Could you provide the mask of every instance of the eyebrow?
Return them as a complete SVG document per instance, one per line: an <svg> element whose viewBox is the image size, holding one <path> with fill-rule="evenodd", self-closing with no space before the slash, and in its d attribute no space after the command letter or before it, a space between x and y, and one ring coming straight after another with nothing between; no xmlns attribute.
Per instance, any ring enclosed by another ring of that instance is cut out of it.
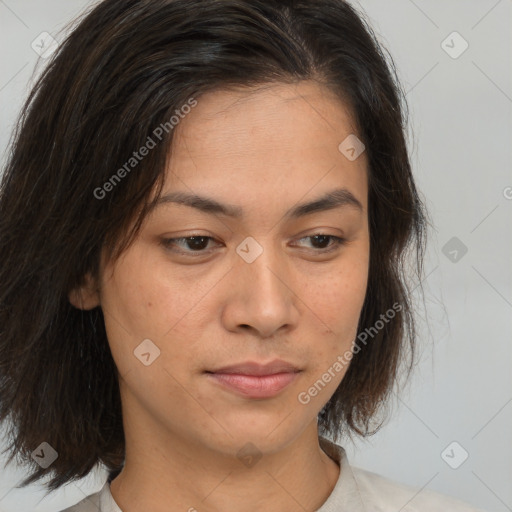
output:
<svg viewBox="0 0 512 512"><path fill-rule="evenodd" d="M309 215L314 213L342 207L352 207L362 213L364 209L360 201L348 190L343 188L333 190L318 198L306 203L299 204L287 211L284 217L288 219L295 219ZM154 205L154 208L162 204L175 203L185 205L199 210L208 214L221 215L238 219L242 219L244 215L242 207L228 204L223 204L211 198L185 192L172 192L159 198Z"/></svg>

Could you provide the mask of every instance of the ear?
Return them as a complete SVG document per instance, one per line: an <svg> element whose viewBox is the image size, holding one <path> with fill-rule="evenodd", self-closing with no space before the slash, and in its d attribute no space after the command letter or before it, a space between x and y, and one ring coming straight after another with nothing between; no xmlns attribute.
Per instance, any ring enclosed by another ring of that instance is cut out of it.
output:
<svg viewBox="0 0 512 512"><path fill-rule="evenodd" d="M89 272L83 277L83 282L84 283L70 291L68 297L71 304L77 308L83 310L90 310L100 305L100 301L99 292L97 284Z"/></svg>

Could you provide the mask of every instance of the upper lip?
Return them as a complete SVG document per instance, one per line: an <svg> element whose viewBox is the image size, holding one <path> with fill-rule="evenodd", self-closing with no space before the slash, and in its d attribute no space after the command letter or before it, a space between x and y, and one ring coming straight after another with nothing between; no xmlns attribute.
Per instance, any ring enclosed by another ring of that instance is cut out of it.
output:
<svg viewBox="0 0 512 512"><path fill-rule="evenodd" d="M248 361L232 365L222 367L208 372L209 373L240 374L246 375L263 376L284 373L292 373L300 371L297 367L283 360L279 360L277 359L264 364L252 361Z"/></svg>

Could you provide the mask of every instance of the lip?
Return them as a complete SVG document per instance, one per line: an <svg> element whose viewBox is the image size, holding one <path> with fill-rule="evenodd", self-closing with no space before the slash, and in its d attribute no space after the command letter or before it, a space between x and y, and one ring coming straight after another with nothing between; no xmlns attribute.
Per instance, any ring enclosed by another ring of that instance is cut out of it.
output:
<svg viewBox="0 0 512 512"><path fill-rule="evenodd" d="M248 375L228 373L208 373L207 377L228 389L249 398L271 398L277 395L295 380L300 372L288 372L262 376L254 375Z"/></svg>
<svg viewBox="0 0 512 512"><path fill-rule="evenodd" d="M273 375L281 373L294 373L300 371L297 367L283 360L277 359L264 364L253 361L248 361L232 365L209 371L206 373L223 374L234 374L252 376L264 376Z"/></svg>
<svg viewBox="0 0 512 512"><path fill-rule="evenodd" d="M275 360L265 364L250 361L217 369L217 370L206 372L208 378L227 389L248 398L271 398L277 395L294 381L297 377L301 370L293 365L282 360Z"/></svg>

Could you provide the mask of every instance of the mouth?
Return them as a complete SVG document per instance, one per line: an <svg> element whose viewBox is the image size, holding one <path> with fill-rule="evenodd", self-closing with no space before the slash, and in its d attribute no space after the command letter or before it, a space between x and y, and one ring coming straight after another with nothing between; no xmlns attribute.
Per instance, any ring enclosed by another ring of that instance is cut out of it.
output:
<svg viewBox="0 0 512 512"><path fill-rule="evenodd" d="M224 367L210 371L205 372L208 378L213 382L225 389L248 398L261 398L259 399L271 398L277 395L294 381L302 370L291 364L282 360L274 360L267 364L263 364L251 361Z"/></svg>
<svg viewBox="0 0 512 512"><path fill-rule="evenodd" d="M233 374L253 376L267 376L282 373L292 373L300 371L298 367L286 361L280 359L276 359L266 363L261 363L254 361L249 361L222 367L212 370L207 371L207 373L222 374Z"/></svg>

